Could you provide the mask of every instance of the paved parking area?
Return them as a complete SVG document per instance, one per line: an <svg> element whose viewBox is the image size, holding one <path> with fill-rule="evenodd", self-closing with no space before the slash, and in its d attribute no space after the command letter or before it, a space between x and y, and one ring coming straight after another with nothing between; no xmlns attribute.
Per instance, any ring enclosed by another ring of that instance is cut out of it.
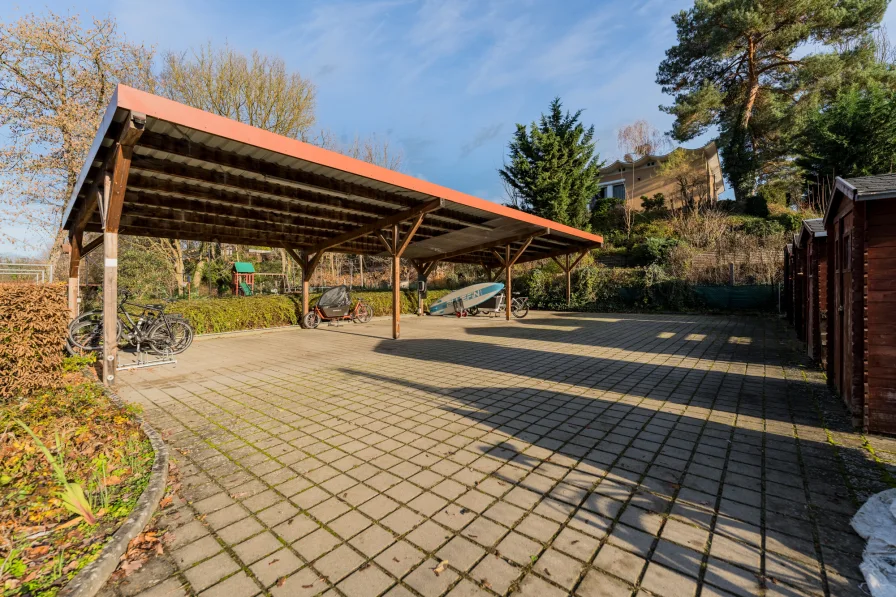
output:
<svg viewBox="0 0 896 597"><path fill-rule="evenodd" d="M142 405L150 422L166 436L182 472L182 499L167 509L163 521L171 536L165 553L104 594L126 596L196 595L229 597L326 595L369 596L579 595L584 596L863 595L858 567L863 544L849 529L849 517L868 495L888 487L896 441L850 433L843 408L829 393L820 374L801 357L790 331L776 319L747 317L534 313L523 321L405 317L401 341L389 340L389 320L308 331L298 329L198 339L176 368L129 372L120 377L122 398Z"/></svg>

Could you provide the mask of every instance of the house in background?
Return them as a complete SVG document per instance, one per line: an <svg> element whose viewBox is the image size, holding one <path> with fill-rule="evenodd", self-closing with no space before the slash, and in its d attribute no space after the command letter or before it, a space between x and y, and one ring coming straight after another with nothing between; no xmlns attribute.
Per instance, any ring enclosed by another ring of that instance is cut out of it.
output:
<svg viewBox="0 0 896 597"><path fill-rule="evenodd" d="M643 209L641 197L653 198L657 193L662 193L666 201L664 206L675 211L689 204L709 201L716 202L725 189L718 151L714 141L701 148L693 149L679 148L665 155L647 155L633 162L619 160L601 169L600 191L597 198L614 197L621 199L633 197L634 209ZM660 168L673 159L673 167Z"/></svg>

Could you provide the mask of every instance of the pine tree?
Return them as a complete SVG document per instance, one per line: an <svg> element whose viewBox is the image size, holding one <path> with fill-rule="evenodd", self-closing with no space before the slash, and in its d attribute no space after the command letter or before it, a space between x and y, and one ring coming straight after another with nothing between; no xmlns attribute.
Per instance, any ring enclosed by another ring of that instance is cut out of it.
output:
<svg viewBox="0 0 896 597"><path fill-rule="evenodd" d="M737 199L742 201L755 192L758 183L775 174L776 168L787 168L799 104L811 103L814 92L841 85L852 71L861 71L872 58L870 32L881 20L890 0L695 0L695 6L672 17L677 29L677 44L668 51L658 70L657 80L664 92L674 96L674 104L663 109L677 117L671 134L679 141L691 140L712 127L718 127L720 148L727 176ZM796 50L822 47L821 52L802 54Z"/></svg>
<svg viewBox="0 0 896 597"><path fill-rule="evenodd" d="M589 203L597 193L601 163L595 149L593 126L587 128L580 122L581 110L571 114L562 110L562 103L559 97L552 100L548 114L542 114L540 120L528 126L517 124L517 129L509 145L509 163L498 171L508 189L514 206L539 216L581 229L589 228Z"/></svg>

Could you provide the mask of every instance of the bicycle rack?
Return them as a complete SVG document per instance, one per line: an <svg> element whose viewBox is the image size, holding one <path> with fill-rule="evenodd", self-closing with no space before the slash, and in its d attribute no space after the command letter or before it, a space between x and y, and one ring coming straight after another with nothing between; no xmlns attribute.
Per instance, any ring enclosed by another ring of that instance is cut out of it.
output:
<svg viewBox="0 0 896 597"><path fill-rule="evenodd" d="M139 342L136 346L136 362L124 364L120 364L116 369L119 371L166 365L176 365L177 361L172 353L168 350L154 358L147 358L147 353L142 351Z"/></svg>

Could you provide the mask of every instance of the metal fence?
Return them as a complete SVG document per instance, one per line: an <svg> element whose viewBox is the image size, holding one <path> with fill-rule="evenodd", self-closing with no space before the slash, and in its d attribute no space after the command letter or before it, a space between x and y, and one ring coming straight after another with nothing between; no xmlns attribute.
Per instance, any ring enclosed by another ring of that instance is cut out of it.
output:
<svg viewBox="0 0 896 597"><path fill-rule="evenodd" d="M43 283L53 282L53 265L49 263L13 262L0 262L0 283L9 282L20 282Z"/></svg>

